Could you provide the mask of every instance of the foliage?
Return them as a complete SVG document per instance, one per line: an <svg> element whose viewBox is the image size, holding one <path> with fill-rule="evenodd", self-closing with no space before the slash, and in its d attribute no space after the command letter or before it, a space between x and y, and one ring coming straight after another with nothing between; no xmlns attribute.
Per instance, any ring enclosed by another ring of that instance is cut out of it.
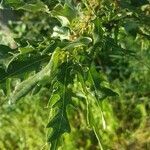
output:
<svg viewBox="0 0 150 150"><path fill-rule="evenodd" d="M88 130L96 137L96 146L90 149L120 149L118 145L110 141L117 141L118 136L125 138L120 135L123 131L127 130L126 134L122 136L133 138L129 133L138 128L142 129L146 126L147 122L145 118L148 114L149 105L148 101L150 84L148 76L149 72L149 50L150 46L149 41L150 37L149 20L150 19L149 4L148 0L139 1L127 0L123 1L105 0L83 0L79 1L73 0L72 1L66 0L39 1L17 0L5 0L2 4L3 8L15 10L19 16L20 20L9 23L9 27L12 31L17 48L11 48L5 43L0 44L0 87L7 96L9 102L12 107L27 94L34 98L41 90L46 89L49 93L48 107L50 111L50 119L47 125L48 131L48 139L51 149L57 149L58 146L63 149L63 141L67 148L67 136L65 133L70 133L71 129L74 129L72 121L73 114L80 115L79 112L83 115L80 121L86 124ZM124 124L131 119L133 121L132 125ZM76 113L73 108L78 110ZM124 115L125 112L129 115Z"/></svg>
<svg viewBox="0 0 150 150"><path fill-rule="evenodd" d="M4 149L3 150L7 149L11 150L18 149L38 149L43 147L46 143L47 139L46 135L45 124L47 123L47 119L48 115L44 110L48 110L46 108L46 100L42 101L41 100L39 96L29 97L28 95L25 100L21 101L14 106L11 105L11 106L6 103L1 103L1 107L0 112L2 114L0 117L0 128L1 126L0 135L1 133L0 140L0 149ZM2 101L2 94L0 100ZM40 106L45 107L45 109L41 108L42 107Z"/></svg>

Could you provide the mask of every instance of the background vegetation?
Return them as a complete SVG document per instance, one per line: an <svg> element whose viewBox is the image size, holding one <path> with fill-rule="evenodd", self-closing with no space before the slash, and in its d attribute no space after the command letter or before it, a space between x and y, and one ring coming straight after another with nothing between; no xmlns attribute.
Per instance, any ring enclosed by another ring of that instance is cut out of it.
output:
<svg viewBox="0 0 150 150"><path fill-rule="evenodd" d="M150 100L150 32L150 6L149 1L145 0L86 0L35 0L5 0L1 2L0 45L0 149L5 150L18 150L57 149L72 150L81 149L94 150L98 149L105 150L150 150Z"/></svg>

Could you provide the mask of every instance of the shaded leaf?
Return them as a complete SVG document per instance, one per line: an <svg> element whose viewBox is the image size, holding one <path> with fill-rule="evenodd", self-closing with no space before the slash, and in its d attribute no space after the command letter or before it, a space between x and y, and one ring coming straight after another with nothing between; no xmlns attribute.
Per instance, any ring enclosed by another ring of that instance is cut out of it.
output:
<svg viewBox="0 0 150 150"><path fill-rule="evenodd" d="M26 10L24 11L29 11L34 13L39 12L44 12L49 13L49 9L48 9L47 5L46 5L42 2L38 0L36 3L26 3L22 6L17 8L19 9Z"/></svg>
<svg viewBox="0 0 150 150"><path fill-rule="evenodd" d="M15 102L15 101L20 99L21 97L25 95L34 87L35 87L35 84L36 86L38 82L43 80L46 76L50 76L48 77L52 78L52 76L55 70L58 65L58 58L59 52L58 54L58 49L54 51L50 60L50 61L45 68L44 68L39 72L36 74L32 76L28 79L19 84L15 89L13 93L10 98L10 101Z"/></svg>

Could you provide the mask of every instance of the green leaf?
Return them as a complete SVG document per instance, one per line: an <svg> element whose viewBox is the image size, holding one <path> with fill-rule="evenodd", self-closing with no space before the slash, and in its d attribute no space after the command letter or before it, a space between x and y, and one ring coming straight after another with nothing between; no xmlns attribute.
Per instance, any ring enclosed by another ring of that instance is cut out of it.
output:
<svg viewBox="0 0 150 150"><path fill-rule="evenodd" d="M17 59L10 64L7 69L7 70L6 72L5 68L1 67L0 72L0 83L5 81L6 79L10 77L22 75L22 74L27 73L29 72L38 70L41 65L39 65L45 62L48 62L49 58L50 57L46 55L40 56L42 55L36 55L38 56L30 57L25 57L18 59Z"/></svg>
<svg viewBox="0 0 150 150"><path fill-rule="evenodd" d="M89 37L79 37L79 38L72 42L69 42L65 48L64 46L64 49L69 50L71 50L78 47L87 46L92 42L92 39Z"/></svg>
<svg viewBox="0 0 150 150"><path fill-rule="evenodd" d="M52 108L53 113L52 114L51 118L52 118L49 122L47 126L48 128L52 128L51 132L50 132L48 140L51 144L51 149L56 149L58 145L60 139L62 135L66 132L70 132L70 127L67 115L67 107L70 103L71 104L73 94L72 90L69 85L71 85L73 82L74 78L73 74L71 77L70 74L70 68L68 68L69 64L70 63L63 63L63 64L59 66L54 83L53 84L53 88L54 92L51 98L50 99L50 105Z"/></svg>
<svg viewBox="0 0 150 150"><path fill-rule="evenodd" d="M21 47L17 49L19 50L21 54L24 54L29 53L35 50L36 49L32 46L28 44L26 47Z"/></svg>
<svg viewBox="0 0 150 150"><path fill-rule="evenodd" d="M50 100L49 104L52 108L60 99L60 95L58 94L53 94L50 99L49 102ZM47 125L47 127L48 127L48 126Z"/></svg>
<svg viewBox="0 0 150 150"><path fill-rule="evenodd" d="M64 40L65 39L69 40L70 34L70 30L69 29L65 27L61 27L55 26L53 29L53 34L50 36L53 38L60 38L60 40Z"/></svg>
<svg viewBox="0 0 150 150"><path fill-rule="evenodd" d="M17 8L18 7L24 5L24 1L22 0L4 0L4 6L7 5L11 7Z"/></svg>
<svg viewBox="0 0 150 150"><path fill-rule="evenodd" d="M48 142L50 142L51 143L51 149L53 149L52 147L57 147L56 142L57 144L62 134L65 134L63 133L67 132L69 133L71 129L70 128L69 122L67 116L66 111L65 113L65 109L60 110L62 109L60 109L58 112L48 124L47 127L51 127L52 129L52 131L48 138Z"/></svg>
<svg viewBox="0 0 150 150"><path fill-rule="evenodd" d="M50 44L42 51L42 55L52 53L56 48L57 47L58 47L59 42L56 40L52 40L48 43Z"/></svg>
<svg viewBox="0 0 150 150"><path fill-rule="evenodd" d="M0 45L0 67L5 69L6 72L8 68L11 63L18 57L19 53L15 53L15 50L10 48L9 47L4 45Z"/></svg>
<svg viewBox="0 0 150 150"><path fill-rule="evenodd" d="M76 18L78 11L74 9L73 9L66 4L64 6L60 4L56 5L57 6L53 9L52 14L55 16L63 16L67 18L70 22L74 19Z"/></svg>
<svg viewBox="0 0 150 150"><path fill-rule="evenodd" d="M14 103L14 102L18 100L25 95L32 89L34 89L32 88L36 86L34 85L37 85L39 81L42 81L45 77L49 76L49 78L52 78L52 76L56 70L55 70L58 65L58 59L59 51L57 48L53 53L49 63L48 63L46 67L41 70L41 71L36 74L32 76L28 79L20 83L15 89L13 93L10 98L10 101Z"/></svg>
<svg viewBox="0 0 150 150"><path fill-rule="evenodd" d="M104 32L102 28L102 22L99 18L95 18L97 19L93 20L94 27L93 34L94 44L98 43L98 42L102 41L103 37L102 39Z"/></svg>
<svg viewBox="0 0 150 150"><path fill-rule="evenodd" d="M18 7L18 10L22 9L23 10L35 13L38 12L44 12L49 13L49 9L48 9L47 5L46 5L42 2L38 0L36 3L27 3L20 7Z"/></svg>
<svg viewBox="0 0 150 150"><path fill-rule="evenodd" d="M6 5L7 7L7 5L17 10L23 10L28 11L33 13L42 12L49 13L49 10L46 4L43 2L39 0L38 0L35 2L36 1L25 2L22 0L5 0L4 2L4 6Z"/></svg>
<svg viewBox="0 0 150 150"><path fill-rule="evenodd" d="M118 96L118 94L111 89L106 87L101 87L101 91L107 96Z"/></svg>
<svg viewBox="0 0 150 150"><path fill-rule="evenodd" d="M124 26L125 30L133 36L136 37L138 30L139 26L138 28L139 25L134 21L130 21L126 22L126 24Z"/></svg>
<svg viewBox="0 0 150 150"><path fill-rule="evenodd" d="M62 16L57 16L57 18L61 23L62 26L67 26L65 27L69 26L70 22L69 21L66 17Z"/></svg>
<svg viewBox="0 0 150 150"><path fill-rule="evenodd" d="M0 45L0 58L4 57L2 56L8 54L10 52L14 52L15 50L10 48L9 46L4 45Z"/></svg>

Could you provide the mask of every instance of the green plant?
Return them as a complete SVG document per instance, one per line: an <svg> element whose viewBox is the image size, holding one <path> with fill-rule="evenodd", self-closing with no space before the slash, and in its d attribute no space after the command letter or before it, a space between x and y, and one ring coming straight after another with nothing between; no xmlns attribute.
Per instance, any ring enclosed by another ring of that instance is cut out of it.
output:
<svg viewBox="0 0 150 150"><path fill-rule="evenodd" d="M106 139L111 136L118 126L117 119L114 115L112 108L109 103L104 101L110 96L120 96L113 89L113 84L110 84L110 81L114 81L117 77L120 80L128 79L132 71L125 69L130 66L129 59L135 59L139 60L143 63L140 57L140 51L135 50L138 46L144 43L148 49L150 44L145 42L150 39L149 32L149 6L147 1L139 2L135 6L134 1L127 1L121 2L110 0L91 0L71 1L67 0L45 1L36 1L4 0L2 6L17 10L21 16L20 21L10 22L9 27L14 32L15 40L18 46L15 50L5 45L0 45L0 78L1 84L0 86L8 97L10 104L15 103L29 93L33 95L40 91L43 87L47 88L50 94L49 102L48 106L51 112L51 116L47 128L50 128L48 140L51 145L51 149L55 149L60 145L63 134L71 131L68 116L70 107L76 107L84 105L84 116L88 125L95 133L100 149L105 149L109 147ZM134 39L139 40L139 44L134 43ZM130 44L136 45L132 50ZM132 40L128 42L128 35ZM100 115L95 115L95 113Z"/></svg>

